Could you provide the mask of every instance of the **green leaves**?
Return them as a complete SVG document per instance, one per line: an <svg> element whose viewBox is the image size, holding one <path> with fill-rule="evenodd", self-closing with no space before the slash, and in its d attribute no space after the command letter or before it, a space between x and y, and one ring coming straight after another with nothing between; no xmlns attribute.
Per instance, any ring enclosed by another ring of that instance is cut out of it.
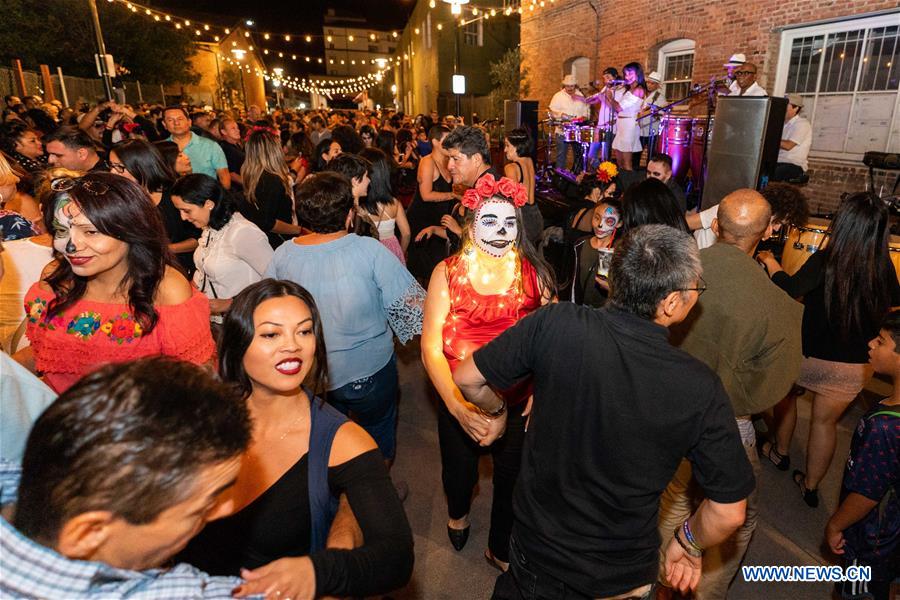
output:
<svg viewBox="0 0 900 600"><path fill-rule="evenodd" d="M59 65L66 74L87 77L96 77L94 35L87 0L4 0L4 18L0 20L0 60L8 64L10 59L19 58L27 70L37 70L39 64L48 64L52 70ZM98 2L97 3L107 51L114 56L116 62L131 71L126 80L138 80L147 84L160 84L195 83L200 77L193 70L189 60L196 51L188 34L171 28L134 13L118 3Z"/></svg>

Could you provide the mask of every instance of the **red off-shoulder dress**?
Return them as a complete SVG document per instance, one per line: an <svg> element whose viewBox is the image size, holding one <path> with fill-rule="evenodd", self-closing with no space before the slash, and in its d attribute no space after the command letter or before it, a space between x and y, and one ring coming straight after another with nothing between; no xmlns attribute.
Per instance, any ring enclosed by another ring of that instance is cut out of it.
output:
<svg viewBox="0 0 900 600"><path fill-rule="evenodd" d="M108 363L129 361L148 356L163 355L198 364L206 363L214 356L215 348L209 325L210 310L207 296L195 289L191 298L181 304L157 306L158 322L151 332L144 332L127 305L81 300L48 321L44 317L48 306L55 296L38 282L31 287L25 297L26 333L32 345L36 368L49 386L60 394L84 375Z"/></svg>
<svg viewBox="0 0 900 600"><path fill-rule="evenodd" d="M515 282L504 294L480 295L470 283L465 259L458 254L445 259L450 303L450 309L443 327L443 351L452 372L463 359L492 340L525 316L541 307L541 295L536 271L531 263L523 259L521 263L521 290ZM498 391L511 406L526 400L531 393L531 382L529 378L509 389Z"/></svg>

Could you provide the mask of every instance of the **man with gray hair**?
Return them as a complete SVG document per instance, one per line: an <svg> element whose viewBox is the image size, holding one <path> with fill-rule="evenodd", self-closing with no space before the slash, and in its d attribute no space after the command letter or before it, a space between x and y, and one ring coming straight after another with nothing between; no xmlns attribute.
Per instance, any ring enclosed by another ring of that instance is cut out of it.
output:
<svg viewBox="0 0 900 600"><path fill-rule="evenodd" d="M801 342L802 305L791 298L773 283L753 258L758 243L772 233L772 210L762 194L751 189L739 189L727 195L720 203L712 227L719 239L716 244L699 252L708 291L698 302L699 308L672 329L672 342L706 364L718 374L728 394L746 455L757 475L760 469L751 415L763 412L774 405L788 393L799 374L802 355ZM731 537L708 553L703 563L703 576L694 597L701 600L723 599L747 549L757 523L758 495L756 489L748 497L745 523ZM661 498L659 528L663 543L668 541L674 528L690 515L691 509L702 497L692 483L691 464L683 462ZM772 460L779 456L777 450L770 449Z"/></svg>
<svg viewBox="0 0 900 600"><path fill-rule="evenodd" d="M510 541L510 569L498 578L493 598L534 598L652 598L657 572L657 519L659 496L683 458L689 459L707 499L681 523L666 550L666 576L683 592L696 587L700 576L702 551L726 539L744 521L745 499L755 486L752 471L742 447L728 398L718 377L703 363L668 344L669 327L685 319L705 288L697 247L689 235L664 225L647 225L631 231L616 250L610 270L611 301L601 310L568 303L552 304L525 318L466 359L456 370L453 380L484 417L476 441L487 446L503 432L507 406L491 389L502 389L533 376L533 409L514 498L515 521Z"/></svg>

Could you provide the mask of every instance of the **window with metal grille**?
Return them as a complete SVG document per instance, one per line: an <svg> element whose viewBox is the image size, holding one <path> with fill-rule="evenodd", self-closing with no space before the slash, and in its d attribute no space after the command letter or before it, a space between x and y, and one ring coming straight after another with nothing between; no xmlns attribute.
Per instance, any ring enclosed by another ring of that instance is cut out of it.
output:
<svg viewBox="0 0 900 600"><path fill-rule="evenodd" d="M783 32L775 88L775 94L799 93L804 97L804 106L801 112L811 123L813 131L811 156L857 160L868 150L896 152L900 150L900 13L891 14L787 30Z"/></svg>

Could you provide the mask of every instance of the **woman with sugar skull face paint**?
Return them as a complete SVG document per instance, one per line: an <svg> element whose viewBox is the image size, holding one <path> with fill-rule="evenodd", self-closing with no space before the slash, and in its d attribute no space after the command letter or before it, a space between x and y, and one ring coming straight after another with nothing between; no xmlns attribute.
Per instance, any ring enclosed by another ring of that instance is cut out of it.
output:
<svg viewBox="0 0 900 600"><path fill-rule="evenodd" d="M38 282L31 286L25 297L26 333L32 345L16 354L17 361L42 374L47 384L61 394L83 375L108 362L119 362L160 354L202 365L213 358L215 350L208 322L210 313L208 300L176 268L159 214L143 187L123 177L107 173L91 173L82 177L53 179L45 203L44 222L52 236L55 261L49 264Z"/></svg>
<svg viewBox="0 0 900 600"><path fill-rule="evenodd" d="M621 205L617 200L605 199L596 204L591 213L591 234L575 243L576 264L575 269L576 279L573 285L571 300L577 303L597 307L604 306L608 294L607 290L600 287L596 281L601 255L612 251L614 243L622 226Z"/></svg>
<svg viewBox="0 0 900 600"><path fill-rule="evenodd" d="M527 315L555 298L555 283L551 270L526 239L520 210L527 200L527 190L505 177L498 181L486 174L464 196L462 202L469 212L459 252L438 264L432 275L426 297L422 341L423 362L431 380L442 400L439 404L439 438L441 451L443 487L448 499L448 534L455 549L461 550L469 536L468 518L474 487L478 479L478 457L484 450L480 445L491 419L465 400L452 380L452 372L460 361ZM489 448L494 460L492 514L486 560L501 570L507 569L509 539L512 523L512 492L518 471L531 390L530 380L500 392L509 407L506 434Z"/></svg>

